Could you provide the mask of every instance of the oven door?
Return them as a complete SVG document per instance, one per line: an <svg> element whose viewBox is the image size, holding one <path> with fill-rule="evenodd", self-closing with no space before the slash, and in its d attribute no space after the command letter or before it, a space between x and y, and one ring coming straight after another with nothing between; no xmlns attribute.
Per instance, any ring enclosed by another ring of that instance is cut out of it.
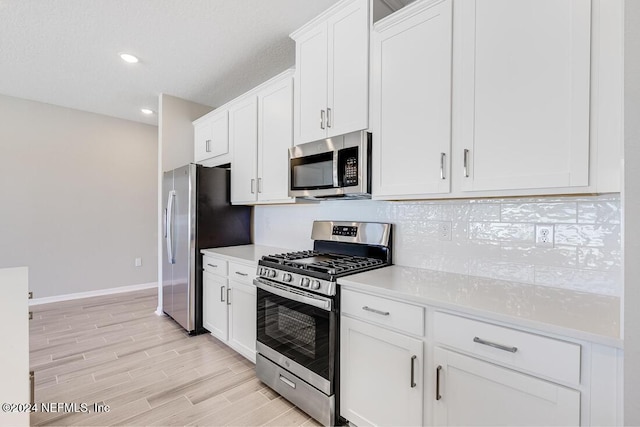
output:
<svg viewBox="0 0 640 427"><path fill-rule="evenodd" d="M333 386L337 340L337 314L332 299L269 281L263 278L253 280L257 287L257 348L258 352L283 368L291 372L328 395L333 394Z"/></svg>

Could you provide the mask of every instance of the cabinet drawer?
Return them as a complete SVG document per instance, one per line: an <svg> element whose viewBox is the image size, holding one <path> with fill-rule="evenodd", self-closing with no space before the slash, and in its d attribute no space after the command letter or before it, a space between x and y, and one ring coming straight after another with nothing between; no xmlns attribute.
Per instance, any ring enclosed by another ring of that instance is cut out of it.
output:
<svg viewBox="0 0 640 427"><path fill-rule="evenodd" d="M207 256L203 256L203 267L204 271L217 275L226 276L228 270L227 261L217 258Z"/></svg>
<svg viewBox="0 0 640 427"><path fill-rule="evenodd" d="M511 367L528 371L554 379L558 381L576 384L580 383L580 365L581 349L580 345L491 324L439 312L435 312L434 317L434 335L435 341L500 363Z"/></svg>
<svg viewBox="0 0 640 427"><path fill-rule="evenodd" d="M378 324L397 329L412 334L422 336L424 335L424 308L417 306L376 296L361 293L348 290L342 290L342 302L341 313L348 314Z"/></svg>
<svg viewBox="0 0 640 427"><path fill-rule="evenodd" d="M252 284L253 280L256 275L256 271L257 267L248 265L231 262L229 262L229 279L242 283L248 284Z"/></svg>

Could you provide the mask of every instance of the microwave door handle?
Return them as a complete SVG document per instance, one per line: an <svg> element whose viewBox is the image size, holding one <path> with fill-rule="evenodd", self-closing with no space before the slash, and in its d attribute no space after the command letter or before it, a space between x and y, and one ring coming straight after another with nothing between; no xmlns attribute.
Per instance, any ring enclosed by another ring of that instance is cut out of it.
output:
<svg viewBox="0 0 640 427"><path fill-rule="evenodd" d="M334 150L333 153L333 187L335 188L339 188L338 174L338 170L339 150Z"/></svg>

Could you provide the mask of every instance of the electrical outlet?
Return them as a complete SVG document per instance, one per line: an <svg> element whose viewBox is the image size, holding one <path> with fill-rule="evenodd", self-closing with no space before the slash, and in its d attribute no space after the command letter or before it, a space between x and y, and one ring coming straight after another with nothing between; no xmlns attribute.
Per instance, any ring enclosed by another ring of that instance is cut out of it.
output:
<svg viewBox="0 0 640 427"><path fill-rule="evenodd" d="M554 248L554 225L545 225L539 224L541 225L536 225L535 229L536 235L536 247Z"/></svg>
<svg viewBox="0 0 640 427"><path fill-rule="evenodd" d="M438 232L439 240L446 241L450 241L451 239L451 222L449 221L443 221L439 223L438 228Z"/></svg>
<svg viewBox="0 0 640 427"><path fill-rule="evenodd" d="M135 267L141 267L142 265L142 259L138 257L139 258L135 258L134 263Z"/></svg>

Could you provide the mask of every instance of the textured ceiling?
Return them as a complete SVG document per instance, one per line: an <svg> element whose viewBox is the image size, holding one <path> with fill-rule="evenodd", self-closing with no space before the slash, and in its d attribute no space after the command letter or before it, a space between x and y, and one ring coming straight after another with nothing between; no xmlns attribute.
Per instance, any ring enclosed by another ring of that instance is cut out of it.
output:
<svg viewBox="0 0 640 427"><path fill-rule="evenodd" d="M287 35L338 1L336 0L0 0L0 94L12 96L157 125L157 116L144 116L139 109L143 107L158 111L158 94L164 93L215 107L237 96L294 64L294 44ZM118 57L121 51L137 55L140 59L139 64L127 64Z"/></svg>

